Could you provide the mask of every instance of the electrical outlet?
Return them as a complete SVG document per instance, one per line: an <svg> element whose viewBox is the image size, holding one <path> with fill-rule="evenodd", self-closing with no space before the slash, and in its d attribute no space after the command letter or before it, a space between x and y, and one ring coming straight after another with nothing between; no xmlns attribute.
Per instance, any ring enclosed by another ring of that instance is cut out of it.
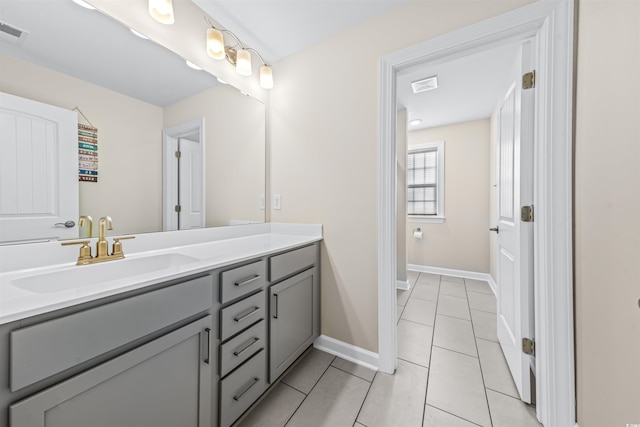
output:
<svg viewBox="0 0 640 427"><path fill-rule="evenodd" d="M273 209L276 210L280 210L281 208L281 196L279 195L274 195L273 198Z"/></svg>
<svg viewBox="0 0 640 427"><path fill-rule="evenodd" d="M260 210L265 210L265 196L263 195L261 195L259 201L259 206Z"/></svg>

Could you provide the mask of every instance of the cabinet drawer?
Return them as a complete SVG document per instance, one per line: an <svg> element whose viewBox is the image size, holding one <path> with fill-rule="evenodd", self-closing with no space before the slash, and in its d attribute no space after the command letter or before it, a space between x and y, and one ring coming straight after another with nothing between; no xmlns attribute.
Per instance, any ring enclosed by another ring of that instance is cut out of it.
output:
<svg viewBox="0 0 640 427"><path fill-rule="evenodd" d="M265 318L265 290L222 309L220 323L220 339L223 341L241 331L250 325L260 320Z"/></svg>
<svg viewBox="0 0 640 427"><path fill-rule="evenodd" d="M225 303L249 293L255 290L262 288L266 281L266 262L263 260L257 262L225 271L221 273L221 280L220 295L221 303Z"/></svg>
<svg viewBox="0 0 640 427"><path fill-rule="evenodd" d="M270 281L272 282L304 269L315 264L317 257L317 245L311 245L279 255L271 257L269 260L270 266Z"/></svg>
<svg viewBox="0 0 640 427"><path fill-rule="evenodd" d="M103 354L182 320L211 308L213 303L213 277L205 276L151 292L76 313L11 332L10 341L11 372L10 389L15 391Z"/></svg>
<svg viewBox="0 0 640 427"><path fill-rule="evenodd" d="M266 378L266 351L261 351L244 365L220 382L220 426L225 427L230 426L239 416L251 406L264 391L267 385Z"/></svg>
<svg viewBox="0 0 640 427"><path fill-rule="evenodd" d="M266 346L266 322L263 320L227 342L221 345L220 352L220 376L223 377L260 350L265 350Z"/></svg>

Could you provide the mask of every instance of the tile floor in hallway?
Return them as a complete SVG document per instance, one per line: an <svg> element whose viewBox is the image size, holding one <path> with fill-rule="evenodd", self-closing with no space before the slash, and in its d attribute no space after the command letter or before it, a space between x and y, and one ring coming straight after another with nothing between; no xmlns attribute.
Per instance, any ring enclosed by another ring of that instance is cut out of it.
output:
<svg viewBox="0 0 640 427"><path fill-rule="evenodd" d="M321 351L314 349L290 371L238 426L245 427L254 426L357 427L397 426L402 427L470 427L474 426L503 427L539 427L534 408L520 401L496 336L496 300L488 284L482 281L423 273L409 272L410 291L398 291L398 368L395 375L375 372Z"/></svg>

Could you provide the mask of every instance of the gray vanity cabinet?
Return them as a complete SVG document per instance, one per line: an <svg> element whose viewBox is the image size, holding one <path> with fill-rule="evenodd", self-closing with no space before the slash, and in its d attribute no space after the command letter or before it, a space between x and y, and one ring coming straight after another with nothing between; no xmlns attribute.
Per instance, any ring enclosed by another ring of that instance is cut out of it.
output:
<svg viewBox="0 0 640 427"><path fill-rule="evenodd" d="M314 326L314 319L317 309L314 288L317 287L315 269L310 269L291 278L272 286L270 290L271 311L270 324L270 380L274 381L311 345L317 336Z"/></svg>
<svg viewBox="0 0 640 427"><path fill-rule="evenodd" d="M122 355L42 391L10 406L10 422L12 427L164 427L211 427L210 403L212 366L210 362L210 332L213 328L213 317L208 315Z"/></svg>
<svg viewBox="0 0 640 427"><path fill-rule="evenodd" d="M319 335L319 318L320 296L318 274L319 257L317 245L311 245L270 258L270 277L273 283L269 290L270 306L269 326L270 330L270 353L269 376L271 382L275 381L313 342ZM287 278L279 282L283 278Z"/></svg>

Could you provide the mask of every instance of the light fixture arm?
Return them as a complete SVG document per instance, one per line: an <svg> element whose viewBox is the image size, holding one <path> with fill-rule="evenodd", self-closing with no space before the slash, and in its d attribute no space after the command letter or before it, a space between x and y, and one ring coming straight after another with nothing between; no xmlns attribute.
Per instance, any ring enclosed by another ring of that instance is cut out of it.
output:
<svg viewBox="0 0 640 427"><path fill-rule="evenodd" d="M204 16L205 20L211 27L207 32L207 44L209 55L215 59L227 59L228 62L235 66L237 71L240 75L247 76L251 75L251 51L259 58L262 65L260 68L260 86L266 89L271 89L273 86L273 77L271 68L257 50L246 45L230 30L218 28L212 23L208 16ZM236 45L227 45L224 39L224 34L227 34L235 40Z"/></svg>

